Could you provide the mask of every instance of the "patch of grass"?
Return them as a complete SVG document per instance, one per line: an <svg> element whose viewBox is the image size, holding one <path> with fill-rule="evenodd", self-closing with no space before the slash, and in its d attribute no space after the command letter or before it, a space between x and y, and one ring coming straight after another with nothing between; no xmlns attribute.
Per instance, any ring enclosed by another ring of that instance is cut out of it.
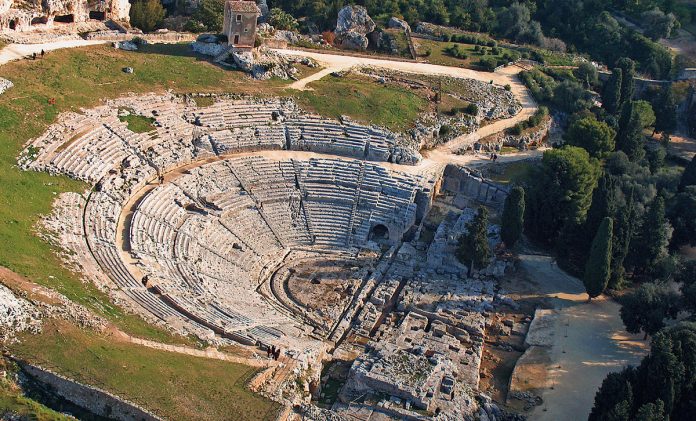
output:
<svg viewBox="0 0 696 421"><path fill-rule="evenodd" d="M504 164L501 171L491 171L490 179L496 182L504 184L515 183L523 183L530 175L534 164L527 161L518 161Z"/></svg>
<svg viewBox="0 0 696 421"><path fill-rule="evenodd" d="M61 414L29 398L23 396L22 391L15 386L4 379L0 379L0 416L5 413L9 413L18 414L22 420L50 421L69 421L74 419Z"/></svg>
<svg viewBox="0 0 696 421"><path fill-rule="evenodd" d="M154 118L148 117L130 113L132 114L121 116L119 116L119 120L127 123L128 129L136 133L146 133L151 131L155 128L154 123Z"/></svg>
<svg viewBox="0 0 696 421"><path fill-rule="evenodd" d="M256 369L224 361L193 357L120 342L111 337L83 330L64 322L57 322L46 326L43 335L23 335L21 343L12 349L17 356L56 371L80 382L102 388L138 404L166 419L190 419L209 420L234 419L240 421L274 419L280 408L279 404L253 394L245 385Z"/></svg>
<svg viewBox="0 0 696 421"><path fill-rule="evenodd" d="M347 115L361 122L380 125L396 131L404 130L412 126L420 113L426 109L428 100L404 88L382 85L370 78L350 74L343 77L328 76L308 85L314 91L303 91L294 95L301 106L327 116L336 118L342 115Z"/></svg>
<svg viewBox="0 0 696 421"><path fill-rule="evenodd" d="M421 56L430 50L430 55L426 58L429 63L455 67L460 67L481 70L481 67L476 63L484 57L491 57L497 59L501 59L505 53L512 54L513 50L503 47L496 47L500 50L500 54L490 54L492 47L485 47L488 53L483 55L473 49L477 47L472 44L467 44L429 40L414 38L415 45L417 54ZM457 58L447 54L446 49L451 48L456 45L461 53L466 54L467 58Z"/></svg>

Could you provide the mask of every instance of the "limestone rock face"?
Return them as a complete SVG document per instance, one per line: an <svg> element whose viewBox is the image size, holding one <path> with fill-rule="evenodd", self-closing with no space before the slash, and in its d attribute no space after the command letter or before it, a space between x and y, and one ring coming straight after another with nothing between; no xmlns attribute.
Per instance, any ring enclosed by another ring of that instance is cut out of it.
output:
<svg viewBox="0 0 696 421"><path fill-rule="evenodd" d="M0 0L0 13L4 13L8 11L11 7L12 6L13 0Z"/></svg>
<svg viewBox="0 0 696 421"><path fill-rule="evenodd" d="M351 32L357 33L364 36L374 30L376 26L374 22L369 15L363 6L355 6L349 5L339 11L336 28L336 34L341 35Z"/></svg>
<svg viewBox="0 0 696 421"><path fill-rule="evenodd" d="M42 6L47 15L52 16L72 14L75 16L75 21L80 21L84 20L86 14L86 2L79 0L42 0Z"/></svg>
<svg viewBox="0 0 696 421"><path fill-rule="evenodd" d="M406 30L410 31L410 27L408 23L405 21L396 17L391 17L389 21L388 22L388 26L389 28Z"/></svg>
<svg viewBox="0 0 696 421"><path fill-rule="evenodd" d="M366 36L356 32L350 31L343 34L341 38L341 47L346 49L357 50L365 50L368 45L368 40Z"/></svg>

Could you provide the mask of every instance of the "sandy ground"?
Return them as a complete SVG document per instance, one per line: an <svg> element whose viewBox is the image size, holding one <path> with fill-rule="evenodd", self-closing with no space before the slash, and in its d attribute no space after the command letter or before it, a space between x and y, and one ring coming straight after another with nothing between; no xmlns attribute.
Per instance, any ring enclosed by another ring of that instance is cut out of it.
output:
<svg viewBox="0 0 696 421"><path fill-rule="evenodd" d="M535 289L528 298L547 297L552 306L560 312L549 354L551 360L546 369L548 389L542 392L543 403L531 412L530 419L544 421L586 419L593 405L595 392L608 373L618 371L624 366L638 364L647 351L648 343L642 340L642 335L631 335L626 333L619 315L619 305L604 295L588 303L582 282L560 270L550 256L520 255L521 266L535 283Z"/></svg>

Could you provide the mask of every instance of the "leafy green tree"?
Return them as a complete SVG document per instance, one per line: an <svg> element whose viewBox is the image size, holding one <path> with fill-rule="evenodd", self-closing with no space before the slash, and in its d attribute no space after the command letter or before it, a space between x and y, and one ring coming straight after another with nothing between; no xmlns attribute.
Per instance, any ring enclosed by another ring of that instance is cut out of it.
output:
<svg viewBox="0 0 696 421"><path fill-rule="evenodd" d="M696 154L686 167L681 177L679 185L679 191L683 191L686 187L696 185Z"/></svg>
<svg viewBox="0 0 696 421"><path fill-rule="evenodd" d="M639 408L635 418L636 421L665 421L664 410L664 404L659 398L656 402L652 403L647 403Z"/></svg>
<svg viewBox="0 0 696 421"><path fill-rule="evenodd" d="M508 248L512 248L521 236L523 230L525 206L525 192L523 188L515 185L506 198L502 215L501 229L500 234L502 240Z"/></svg>
<svg viewBox="0 0 696 421"><path fill-rule="evenodd" d="M471 265L475 268L480 269L486 267L490 262L492 256L488 242L487 228L488 224L488 211L485 207L481 206L478 210L472 221L467 224L467 232L460 236L457 254L458 259L465 265Z"/></svg>
<svg viewBox="0 0 696 421"><path fill-rule="evenodd" d="M145 32L152 32L160 26L165 16L166 12L159 0L138 0L132 4L130 11L130 18L131 24Z"/></svg>
<svg viewBox="0 0 696 421"><path fill-rule="evenodd" d="M596 393L592 410L587 421L597 421L616 420L629 421L630 412L634 400L632 383L635 382L636 373L634 368L629 367L618 373L609 373Z"/></svg>
<svg viewBox="0 0 696 421"><path fill-rule="evenodd" d="M279 8L274 8L270 10L270 14L268 22L271 25L276 29L281 30L285 30L296 31L299 26L298 22L293 16Z"/></svg>
<svg viewBox="0 0 696 421"><path fill-rule="evenodd" d="M653 10L642 13L642 25L645 29L645 34L653 40L658 41L659 39L668 37L671 33L677 21L675 16L671 13L666 14L656 7Z"/></svg>
<svg viewBox="0 0 696 421"><path fill-rule="evenodd" d="M604 90L602 93L602 104L606 110L613 114L618 114L621 109L621 82L623 79L623 71L617 67L611 71L611 75L604 86Z"/></svg>
<svg viewBox="0 0 696 421"><path fill-rule="evenodd" d="M648 282L642 284L635 290L625 294L619 300L622 306L620 310L620 316L628 332L633 333L638 333L643 330L646 339L648 335L654 335L665 326L665 320L668 318L675 318L679 310L679 295L667 285Z"/></svg>
<svg viewBox="0 0 696 421"><path fill-rule="evenodd" d="M616 132L610 127L606 123L598 121L592 117L586 117L575 121L570 125L564 137L568 144L581 147L585 149L594 157L600 158L605 156L614 149L615 145L614 139Z"/></svg>
<svg viewBox="0 0 696 421"><path fill-rule="evenodd" d="M612 249L612 242L613 222L610 217L606 217L601 224L592 243L589 258L586 265L583 280L584 285L590 299L597 297L606 289L610 276Z"/></svg>
<svg viewBox="0 0 696 421"><path fill-rule="evenodd" d="M671 244L676 247L685 245L696 246L696 185L692 186L688 186L676 195L671 201L672 202L668 212L668 217L671 224L674 229Z"/></svg>
<svg viewBox="0 0 696 421"><path fill-rule="evenodd" d="M574 74L577 79L583 83L586 88L590 88L598 84L598 71L592 63L586 61L582 61L579 65L577 69L575 69Z"/></svg>
<svg viewBox="0 0 696 421"><path fill-rule="evenodd" d="M596 184L599 174L599 164L597 160L590 157L584 149L572 146L565 147L544 152L541 166L536 169L528 190L525 211L525 230L536 241L554 244L562 228L567 224L578 224L583 223L591 203L592 192Z"/></svg>
<svg viewBox="0 0 696 421"><path fill-rule="evenodd" d="M222 30L224 18L224 10L225 0L201 0L192 15L191 19L186 24L185 29L194 32L221 32Z"/></svg>
<svg viewBox="0 0 696 421"><path fill-rule="evenodd" d="M648 273L659 264L660 261L667 257L668 253L668 246L671 236L671 228L666 220L665 209L665 201L662 195L658 195L649 206L633 246L633 252L634 274L641 274Z"/></svg>

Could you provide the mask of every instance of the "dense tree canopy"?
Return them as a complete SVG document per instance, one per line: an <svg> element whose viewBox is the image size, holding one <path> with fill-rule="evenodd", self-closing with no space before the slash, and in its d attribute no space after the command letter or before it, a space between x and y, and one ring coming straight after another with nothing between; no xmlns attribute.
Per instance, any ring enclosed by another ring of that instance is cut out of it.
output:
<svg viewBox="0 0 696 421"><path fill-rule="evenodd" d="M506 198L502 215L501 230L500 236L502 240L508 248L513 247L522 234L524 221L525 203L525 192L523 188L515 185Z"/></svg>
<svg viewBox="0 0 696 421"><path fill-rule="evenodd" d="M604 122L598 121L593 117L586 117L575 121L570 125L565 135L565 139L568 144L581 147L588 151L594 157L600 158L606 156L609 152L613 151L615 146L614 139L616 132Z"/></svg>
<svg viewBox="0 0 696 421"><path fill-rule="evenodd" d="M599 175L599 163L587 153L584 149L572 146L567 146L560 149L549 150L544 153L541 164L533 178L535 182L529 187L525 219L525 229L535 240L549 244L553 244L561 230L567 223L578 224L584 222L587 211L591 203L591 196Z"/></svg>
<svg viewBox="0 0 696 421"><path fill-rule="evenodd" d="M159 0L138 0L133 3L130 10L130 16L131 24L145 32L152 32L160 26L165 16L165 10Z"/></svg>

